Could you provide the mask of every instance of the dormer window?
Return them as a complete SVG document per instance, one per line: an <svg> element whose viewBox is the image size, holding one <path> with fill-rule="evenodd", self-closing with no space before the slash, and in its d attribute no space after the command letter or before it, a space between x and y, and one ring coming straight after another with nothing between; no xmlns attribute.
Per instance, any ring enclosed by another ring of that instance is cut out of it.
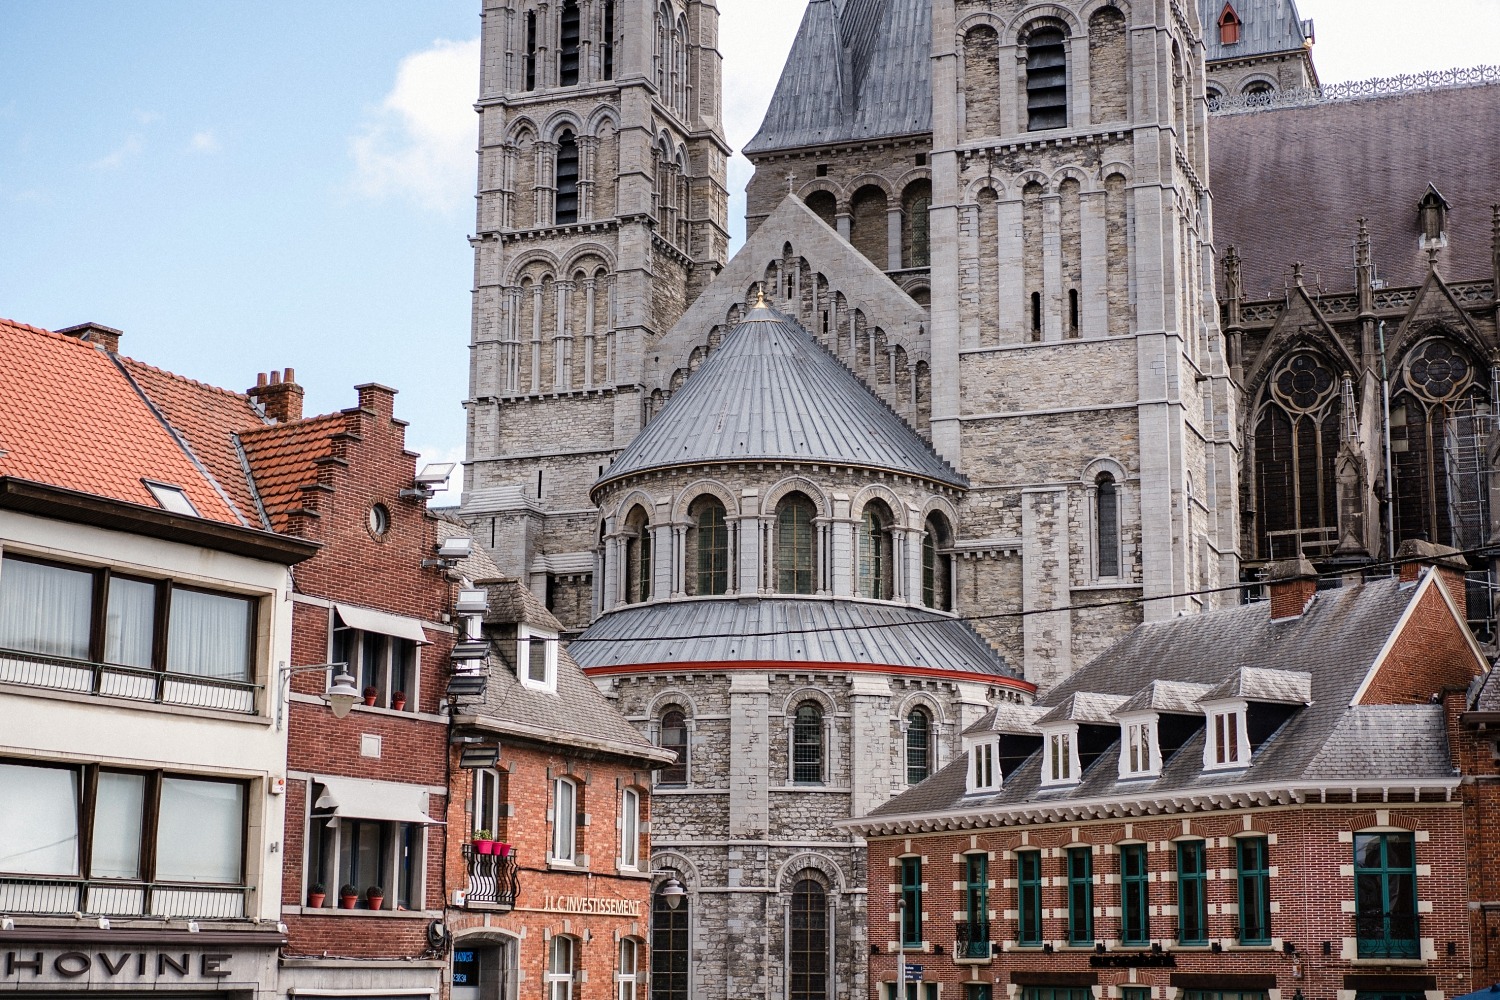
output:
<svg viewBox="0 0 1500 1000"><path fill-rule="evenodd" d="M555 693L557 676L558 637L521 626L518 633L517 676L524 687Z"/></svg>
<svg viewBox="0 0 1500 1000"><path fill-rule="evenodd" d="M1119 778L1123 779L1155 776L1159 774L1161 762L1157 731L1157 716L1153 714L1120 719L1120 742Z"/></svg>
<svg viewBox="0 0 1500 1000"><path fill-rule="evenodd" d="M1218 23L1221 45L1227 45L1236 44L1240 41L1242 22L1231 4L1226 3L1219 18Z"/></svg>
<svg viewBox="0 0 1500 1000"><path fill-rule="evenodd" d="M1426 192L1419 203L1419 209L1421 233L1420 242L1422 249L1446 246L1446 215L1449 205L1436 188L1429 184Z"/></svg>
<svg viewBox="0 0 1500 1000"><path fill-rule="evenodd" d="M1204 706L1207 717L1207 735L1205 743L1204 770L1231 769L1248 765L1251 754L1251 749L1246 721L1246 704L1242 702Z"/></svg>
<svg viewBox="0 0 1500 1000"><path fill-rule="evenodd" d="M996 740L973 744L969 751L970 761L966 791L972 793L994 791L1000 789L1003 779L999 761L999 749Z"/></svg>
<svg viewBox="0 0 1500 1000"><path fill-rule="evenodd" d="M1077 782L1081 772L1077 744L1077 726L1071 726L1064 729L1057 729L1046 732L1044 744L1044 757L1042 767L1042 783L1043 787L1073 784Z"/></svg>

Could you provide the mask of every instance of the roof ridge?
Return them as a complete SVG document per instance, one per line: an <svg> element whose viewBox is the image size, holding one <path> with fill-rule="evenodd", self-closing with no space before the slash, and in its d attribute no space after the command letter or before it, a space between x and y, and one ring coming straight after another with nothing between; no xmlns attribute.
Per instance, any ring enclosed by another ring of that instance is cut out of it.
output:
<svg viewBox="0 0 1500 1000"><path fill-rule="evenodd" d="M63 336L51 330L41 327L4 317L0 317L0 324L8 325L25 331L48 334L52 334L56 336ZM72 340L76 340L76 338L66 338Z"/></svg>
<svg viewBox="0 0 1500 1000"><path fill-rule="evenodd" d="M179 382L187 384L196 388L209 390L217 393L236 397L254 405L248 394L207 383L163 368L126 355L118 354L114 355L122 361L162 375Z"/></svg>

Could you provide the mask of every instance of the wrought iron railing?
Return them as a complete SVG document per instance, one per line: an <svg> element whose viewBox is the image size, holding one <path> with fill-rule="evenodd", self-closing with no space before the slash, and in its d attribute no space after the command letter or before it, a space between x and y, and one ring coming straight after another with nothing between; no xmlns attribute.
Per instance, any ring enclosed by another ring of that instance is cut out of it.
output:
<svg viewBox="0 0 1500 1000"><path fill-rule="evenodd" d="M167 918L220 919L241 919L245 917L247 887L135 881L54 877L25 877L0 875L0 913L49 915L152 916Z"/></svg>
<svg viewBox="0 0 1500 1000"><path fill-rule="evenodd" d="M1411 913L1365 912L1354 915L1358 958L1416 959L1421 957L1418 915Z"/></svg>
<svg viewBox="0 0 1500 1000"><path fill-rule="evenodd" d="M992 957L991 926L988 921L957 921L955 927L955 938L954 957L959 960L987 960Z"/></svg>
<svg viewBox="0 0 1500 1000"><path fill-rule="evenodd" d="M1267 945L1271 943L1271 929L1268 923L1256 922L1238 922L1233 925L1234 940L1243 945Z"/></svg>
<svg viewBox="0 0 1500 1000"><path fill-rule="evenodd" d="M1172 939L1179 944L1188 945L1208 945L1210 940L1206 923L1194 919L1185 923L1180 921L1174 921L1171 926Z"/></svg>
<svg viewBox="0 0 1500 1000"><path fill-rule="evenodd" d="M1229 114L1275 107L1293 107L1364 98L1485 84L1500 81L1500 65L1481 65L1330 84L1304 88L1286 88L1282 90L1238 95L1217 95L1208 97L1209 114Z"/></svg>
<svg viewBox="0 0 1500 1000"><path fill-rule="evenodd" d="M18 650L0 649L0 682L33 687L175 706L201 708L245 714L255 714L259 685L226 679L75 660Z"/></svg>
<svg viewBox="0 0 1500 1000"><path fill-rule="evenodd" d="M465 906L500 907L513 907L519 894L519 868L514 854L481 854L474 850L472 845L467 844L462 847L468 875L468 885L465 897Z"/></svg>

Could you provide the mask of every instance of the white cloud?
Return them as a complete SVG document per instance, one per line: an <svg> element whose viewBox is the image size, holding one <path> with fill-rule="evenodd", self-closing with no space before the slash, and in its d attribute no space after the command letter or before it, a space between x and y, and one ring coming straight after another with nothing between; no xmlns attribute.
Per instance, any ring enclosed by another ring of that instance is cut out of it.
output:
<svg viewBox="0 0 1500 1000"><path fill-rule="evenodd" d="M195 133L191 138L189 145L190 151L202 153L216 153L221 149L213 130L203 130Z"/></svg>
<svg viewBox="0 0 1500 1000"><path fill-rule="evenodd" d="M91 165L94 169L103 170L111 170L118 169L128 160L139 154L144 148L144 140L138 135L130 135L117 147L95 161Z"/></svg>
<svg viewBox="0 0 1500 1000"><path fill-rule="evenodd" d="M363 132L350 141L356 167L355 190L367 197L407 196L428 209L450 213L464 207L472 196L476 166L475 152L477 125L472 106L478 92L479 40L462 41L439 40L426 49L403 58L394 85Z"/></svg>

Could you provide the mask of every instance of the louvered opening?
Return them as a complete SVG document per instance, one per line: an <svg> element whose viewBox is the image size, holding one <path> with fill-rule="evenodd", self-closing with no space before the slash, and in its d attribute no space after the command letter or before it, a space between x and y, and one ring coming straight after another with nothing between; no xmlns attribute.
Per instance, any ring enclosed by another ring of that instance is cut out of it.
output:
<svg viewBox="0 0 1500 1000"><path fill-rule="evenodd" d="M1031 34L1027 49L1027 90L1028 130L1041 130L1067 127L1067 63L1064 36L1061 30L1056 28L1041 28Z"/></svg>
<svg viewBox="0 0 1500 1000"><path fill-rule="evenodd" d="M556 167L556 225L575 223L578 217L578 181L579 165L577 141L571 132L564 132L559 140Z"/></svg>
<svg viewBox="0 0 1500 1000"><path fill-rule="evenodd" d="M568 0L562 6L560 24L559 86L577 85L579 79L580 19L580 10L576 0Z"/></svg>

